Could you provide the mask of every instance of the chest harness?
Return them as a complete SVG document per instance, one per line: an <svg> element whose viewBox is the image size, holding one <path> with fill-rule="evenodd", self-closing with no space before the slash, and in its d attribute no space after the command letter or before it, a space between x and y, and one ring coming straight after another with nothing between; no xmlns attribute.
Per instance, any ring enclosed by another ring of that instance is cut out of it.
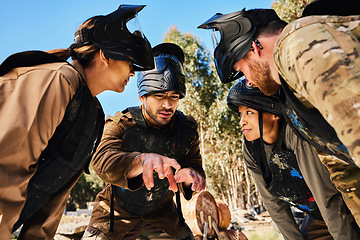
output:
<svg viewBox="0 0 360 240"><path fill-rule="evenodd" d="M66 109L65 114L61 122L57 127L47 146L41 154L38 160L38 167L35 173L29 182L27 192L27 199L19 218L13 227L13 231L17 230L20 226L28 220L59 190L72 180L85 168L86 170L91 159L92 154L99 143L102 134L104 123L104 114L98 100L93 96L83 80L71 101L69 103ZM0 74L4 75L12 69L18 67L33 66L41 64L59 62L67 62L50 54L39 51L29 51L15 54L6 59L0 67Z"/></svg>
<svg viewBox="0 0 360 240"><path fill-rule="evenodd" d="M311 192L304 180L297 162L295 154L291 151L286 150L284 143L286 124L282 124L279 139L270 155L269 164L266 158L264 161L264 155L259 152L261 142L260 138L254 141L245 141L245 143L256 163L263 168L267 168L267 170L261 173L270 172L271 178L263 175L266 187L270 193L276 196L280 199L305 212L316 219L322 220L320 212Z"/></svg>
<svg viewBox="0 0 360 240"><path fill-rule="evenodd" d="M174 115L175 122L173 127L164 131L159 130L154 128L148 127L139 107L127 108L123 113L129 111L132 117L135 122L134 126L127 129L121 135L122 140L126 143L127 151L132 152L136 151L143 153L155 153L176 159L180 166L193 145L198 140L198 135L196 131L185 123L188 123L185 116L181 111L176 111ZM154 170L154 187L148 190L143 183L140 189L132 191L113 185L112 186L112 192L117 202L123 209L132 214L138 216L146 216L159 208L164 202L168 193L169 183L167 179L168 178L160 179L157 174Z"/></svg>

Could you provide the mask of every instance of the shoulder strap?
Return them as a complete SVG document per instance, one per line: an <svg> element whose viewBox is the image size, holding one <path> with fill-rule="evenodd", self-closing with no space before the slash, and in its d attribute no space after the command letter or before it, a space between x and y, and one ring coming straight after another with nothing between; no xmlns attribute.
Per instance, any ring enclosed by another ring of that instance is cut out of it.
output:
<svg viewBox="0 0 360 240"><path fill-rule="evenodd" d="M143 127L147 127L146 122L141 112L141 109L140 108L136 106L137 107L129 107L127 110L130 112L131 116L137 125L139 125Z"/></svg>
<svg viewBox="0 0 360 240"><path fill-rule="evenodd" d="M267 162L266 156L263 154L265 150L261 145L261 139L257 139L253 141L247 141L246 138L244 142L249 152L259 167L261 171L266 187L268 187L271 182L271 178L272 178L269 166Z"/></svg>
<svg viewBox="0 0 360 240"><path fill-rule="evenodd" d="M280 151L285 149L284 141L285 139L286 126L287 126L286 122L282 121L280 123L280 132L278 140L275 145L274 148L275 151Z"/></svg>
<svg viewBox="0 0 360 240"><path fill-rule="evenodd" d="M59 58L52 54L47 53L42 51L26 51L24 52L16 53L10 56L6 59L4 61L0 66L0 76L2 76L6 74L12 69L19 67L26 67L38 65L47 63L60 62L68 62L64 60Z"/></svg>
<svg viewBox="0 0 360 240"><path fill-rule="evenodd" d="M179 127L186 124L187 122L186 116L180 111L176 110L175 115L174 113L176 124L176 126L180 126Z"/></svg>

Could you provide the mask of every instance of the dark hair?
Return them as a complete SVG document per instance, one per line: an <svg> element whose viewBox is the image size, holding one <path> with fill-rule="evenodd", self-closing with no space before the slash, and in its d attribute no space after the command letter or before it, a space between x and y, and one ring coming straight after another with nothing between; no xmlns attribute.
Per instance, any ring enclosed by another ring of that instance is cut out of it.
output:
<svg viewBox="0 0 360 240"><path fill-rule="evenodd" d="M274 20L269 22L267 25L263 26L257 26L257 29L253 37L255 39L259 37L271 37L279 34L287 24L286 22L280 19L278 20Z"/></svg>
<svg viewBox="0 0 360 240"><path fill-rule="evenodd" d="M88 44L90 45L78 46L80 47L72 46L68 47L70 48L64 49L56 49L47 51L47 53L53 54L54 55L64 60L66 60L70 57L74 60L78 60L83 67L84 68L88 68L92 66L94 55L100 50L93 44ZM85 27L89 29L93 26L95 21L104 16L95 16L85 21L78 29L79 30Z"/></svg>

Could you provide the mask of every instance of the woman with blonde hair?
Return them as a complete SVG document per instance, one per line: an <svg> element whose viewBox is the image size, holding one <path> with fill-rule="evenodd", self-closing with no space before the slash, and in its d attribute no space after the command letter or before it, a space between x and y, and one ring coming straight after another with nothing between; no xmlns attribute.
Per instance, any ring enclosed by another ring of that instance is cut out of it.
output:
<svg viewBox="0 0 360 240"><path fill-rule="evenodd" d="M68 49L59 49L46 52L38 51L31 51L14 54L6 59L0 66L0 126L0 225L1 239L9 239L12 232L23 224L19 239L53 239L71 189L86 168L100 140L104 123L104 114L100 104L95 96L107 89L121 93L124 89L130 78L134 76L134 71L154 69L153 55L150 44L140 30L130 32L127 26L145 6L141 5L120 5L116 11L104 16L97 16L85 21L75 34L75 42ZM66 61L70 56L74 60L71 64Z"/></svg>

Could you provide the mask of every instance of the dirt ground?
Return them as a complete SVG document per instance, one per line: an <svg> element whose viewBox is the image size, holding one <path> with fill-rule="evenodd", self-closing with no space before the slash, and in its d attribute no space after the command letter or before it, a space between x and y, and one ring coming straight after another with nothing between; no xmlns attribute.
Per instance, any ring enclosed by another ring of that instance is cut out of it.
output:
<svg viewBox="0 0 360 240"><path fill-rule="evenodd" d="M229 227L234 227L241 230L242 233L250 240L281 240L283 239L280 233L276 229L270 217L267 212L265 212L259 215L254 217L247 214L245 210L236 210L231 212L232 221ZM85 230L90 218L89 216L68 216L64 215L59 226L55 240L79 240Z"/></svg>

